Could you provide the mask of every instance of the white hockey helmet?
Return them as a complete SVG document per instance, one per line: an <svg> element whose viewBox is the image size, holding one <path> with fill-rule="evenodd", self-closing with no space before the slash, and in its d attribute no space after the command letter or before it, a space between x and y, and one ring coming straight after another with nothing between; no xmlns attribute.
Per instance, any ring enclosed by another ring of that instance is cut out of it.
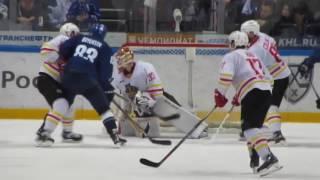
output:
<svg viewBox="0 0 320 180"><path fill-rule="evenodd" d="M260 26L257 21L253 20L248 20L241 24L241 26L240 30L243 32L248 33L253 32L251 33L256 34L260 32Z"/></svg>
<svg viewBox="0 0 320 180"><path fill-rule="evenodd" d="M249 42L248 37L244 32L237 31L233 31L229 36L228 38L230 47L232 48L241 47L247 47Z"/></svg>
<svg viewBox="0 0 320 180"><path fill-rule="evenodd" d="M71 37L78 34L80 31L77 25L76 25L72 23L66 23L60 27L60 34L67 35L65 36Z"/></svg>
<svg viewBox="0 0 320 180"><path fill-rule="evenodd" d="M123 46L125 47L122 47L117 51L116 56L118 68L122 68L127 67L125 66L131 63L133 63L133 61L134 55L132 49L131 51L129 47Z"/></svg>

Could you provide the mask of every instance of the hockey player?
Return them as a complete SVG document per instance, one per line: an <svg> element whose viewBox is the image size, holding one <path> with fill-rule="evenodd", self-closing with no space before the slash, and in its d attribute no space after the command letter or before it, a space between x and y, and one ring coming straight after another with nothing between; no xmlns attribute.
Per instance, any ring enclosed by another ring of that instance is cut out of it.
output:
<svg viewBox="0 0 320 180"><path fill-rule="evenodd" d="M254 173L258 173L262 176L282 168L278 164L278 159L271 151L268 145L268 141L262 132L262 126L271 102L271 86L270 82L264 74L263 65L257 56L256 56L251 52L246 49L248 42L248 38L246 34L239 31L235 31L229 35L229 46L233 50L224 56L220 67L219 84L214 93L215 102L217 107L224 107L228 100L225 95L230 85L234 86L236 90L236 94L232 102L233 105L241 105L241 110L243 118L243 122L241 128L246 138L250 156L250 167L253 168ZM265 162L259 167L259 157Z"/></svg>
<svg viewBox="0 0 320 180"><path fill-rule="evenodd" d="M241 26L241 31L247 33L249 40L249 50L260 58L269 71L274 80L273 84L271 105L266 118L266 122L268 126L273 133L272 137L268 140L278 143L285 142L285 138L281 131L281 117L279 112L279 108L285 92L287 88L289 83L289 79L290 71L286 62L282 60L278 52L276 43L274 39L266 34L260 32L260 27L258 23L254 20L250 20L245 22Z"/></svg>
<svg viewBox="0 0 320 180"><path fill-rule="evenodd" d="M309 77L309 76L313 69L315 63L319 63L320 61L320 47L314 48L310 56L304 59L304 60L299 67L298 70L301 76L306 78ZM319 97L317 97L316 104L317 108L320 109L320 101Z"/></svg>
<svg viewBox="0 0 320 180"><path fill-rule="evenodd" d="M60 34L51 40L43 44L41 48L41 53L43 60L39 73L37 87L39 91L44 97L50 106L49 112L47 113L41 126L37 132L37 136L36 140L39 146L49 146L54 143L54 139L50 135L55 129L59 122L62 122L63 127L62 138L67 141L78 142L82 140L82 135L72 132L73 122L73 111L70 107L71 103L68 99L67 95L61 85L60 73L62 72L63 66L65 62L59 58L59 47L63 42L79 33L79 30L77 26L71 23L67 23L60 27Z"/></svg>
<svg viewBox="0 0 320 180"><path fill-rule="evenodd" d="M303 76L305 76L309 74L309 73L313 68L315 63L316 63L320 62L320 47L316 48L312 51L312 52L310 56L304 59L304 60L301 64L299 68L299 73Z"/></svg>
<svg viewBox="0 0 320 180"><path fill-rule="evenodd" d="M160 104L161 98L165 97L171 101L177 103L174 98L164 91L160 78L153 65L147 62L139 61L135 60L133 52L127 47L122 47L116 54L116 59L112 83L116 89L119 89L121 94L122 94L130 100L124 106L129 113L135 110L138 123L144 128L149 124L149 130L148 135L151 137L156 137L160 136L160 124L154 113L151 110L158 101ZM186 118L181 119L177 118L166 122L173 125L178 129L184 132L188 132L198 120ZM124 118L120 118L120 124L121 132L125 135L135 135L135 131ZM192 134L192 138L198 138L207 135L206 133L202 133L206 127L206 125L202 125L196 133Z"/></svg>
<svg viewBox="0 0 320 180"><path fill-rule="evenodd" d="M91 104L98 114L99 114L104 125L114 144L117 146L123 145L127 141L119 136L115 119L113 114L110 109L110 102L104 92L107 91L114 90L109 82L112 74L112 65L110 61L112 54L112 50L104 40L107 32L106 26L102 24L94 24L89 31L89 35L79 35L68 40L60 46L60 54L64 59L68 59L68 62L66 63L62 78L62 85L71 93L75 95L83 95Z"/></svg>

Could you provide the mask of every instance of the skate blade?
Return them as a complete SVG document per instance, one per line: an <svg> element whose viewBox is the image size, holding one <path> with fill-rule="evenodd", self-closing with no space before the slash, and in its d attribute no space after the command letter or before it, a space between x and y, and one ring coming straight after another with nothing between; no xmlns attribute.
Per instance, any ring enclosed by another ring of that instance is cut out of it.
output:
<svg viewBox="0 0 320 180"><path fill-rule="evenodd" d="M258 174L258 170L257 172L258 167L254 167L253 169L252 167L253 174Z"/></svg>
<svg viewBox="0 0 320 180"><path fill-rule="evenodd" d="M53 144L53 142L49 141L45 142L37 142L36 147L51 147Z"/></svg>
<svg viewBox="0 0 320 180"><path fill-rule="evenodd" d="M62 142L65 143L76 143L74 144L78 143L81 143L83 141L81 140L77 140L67 139L63 139Z"/></svg>
<svg viewBox="0 0 320 180"><path fill-rule="evenodd" d="M268 169L259 173L258 173L260 177L264 177L274 173L275 172L276 172L282 169L284 167L278 164L276 164L274 165Z"/></svg>
<svg viewBox="0 0 320 180"><path fill-rule="evenodd" d="M284 140L280 141L276 143L275 141L271 141L268 143L272 146L288 146L288 143Z"/></svg>

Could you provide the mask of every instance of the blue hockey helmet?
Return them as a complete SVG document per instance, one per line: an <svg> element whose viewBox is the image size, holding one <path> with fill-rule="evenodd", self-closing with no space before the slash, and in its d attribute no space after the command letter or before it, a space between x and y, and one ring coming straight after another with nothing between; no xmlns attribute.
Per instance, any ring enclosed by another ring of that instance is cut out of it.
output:
<svg viewBox="0 0 320 180"><path fill-rule="evenodd" d="M107 31L107 27L103 24L93 24L89 30L89 32L92 36L99 37L103 39L104 39L106 35L108 30Z"/></svg>

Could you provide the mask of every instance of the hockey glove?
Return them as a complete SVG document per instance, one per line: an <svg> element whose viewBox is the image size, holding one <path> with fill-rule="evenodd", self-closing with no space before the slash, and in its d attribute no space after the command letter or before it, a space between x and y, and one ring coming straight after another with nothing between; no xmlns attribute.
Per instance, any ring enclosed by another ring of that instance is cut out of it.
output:
<svg viewBox="0 0 320 180"><path fill-rule="evenodd" d="M227 98L223 95L216 89L215 88L214 94L214 98L216 106L221 108L222 106L223 108L228 101Z"/></svg>
<svg viewBox="0 0 320 180"><path fill-rule="evenodd" d="M240 103L237 96L234 96L232 101L232 105L236 106L240 106Z"/></svg>
<svg viewBox="0 0 320 180"><path fill-rule="evenodd" d="M313 68L313 64L310 63L309 60L310 62L309 58L306 58L300 65L298 68L299 74L300 72L301 77L306 78L304 79L308 78L309 74L312 70Z"/></svg>
<svg viewBox="0 0 320 180"><path fill-rule="evenodd" d="M320 99L317 99L316 101L316 105L319 110L320 108Z"/></svg>

